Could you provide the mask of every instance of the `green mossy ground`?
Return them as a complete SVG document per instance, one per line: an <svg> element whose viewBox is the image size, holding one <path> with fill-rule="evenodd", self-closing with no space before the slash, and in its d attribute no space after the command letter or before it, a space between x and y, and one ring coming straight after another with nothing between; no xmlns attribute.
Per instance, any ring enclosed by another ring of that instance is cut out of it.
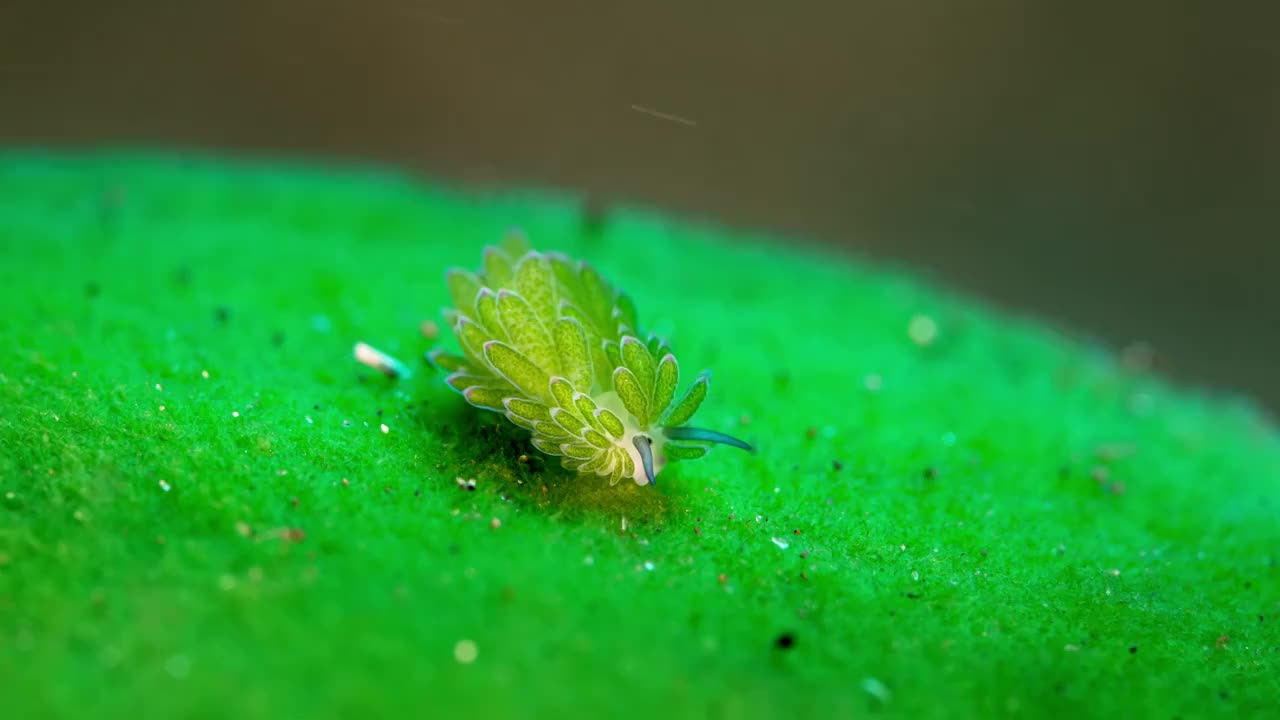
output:
<svg viewBox="0 0 1280 720"><path fill-rule="evenodd" d="M574 201L533 197L468 198L387 176L134 156L6 154L0 167L0 693L6 716L271 718L526 714L764 717L805 710L813 717L1067 714L1172 718L1274 713L1280 696L1280 435L1249 406L1180 390L1125 368L1112 356L901 277L752 237L619 209L587 228ZM712 391L698 422L757 442L757 457L725 449L666 471L657 490L570 476L529 449L518 430L471 410L424 365L418 323L448 304L441 276L448 265L473 266L508 225L524 226L536 245L585 257L634 296L647 328L669 336L686 372L714 367ZM396 385L352 362L357 339L412 360L419 374ZM921 348L906 333L916 313L936 319L938 340ZM453 659L461 639L479 649L471 665ZM476 477L475 492L459 489L455 476Z"/></svg>

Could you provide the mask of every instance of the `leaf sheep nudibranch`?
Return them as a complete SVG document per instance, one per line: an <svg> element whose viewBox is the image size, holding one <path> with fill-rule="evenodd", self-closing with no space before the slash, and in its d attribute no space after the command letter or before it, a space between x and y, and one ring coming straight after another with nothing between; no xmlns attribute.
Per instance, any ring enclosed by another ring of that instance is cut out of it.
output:
<svg viewBox="0 0 1280 720"><path fill-rule="evenodd" d="M523 236L512 233L501 246L486 248L480 274L452 268L446 280L456 308L444 311L462 349L462 356L433 351L429 359L449 374L445 381L475 407L504 414L512 423L532 432L532 445L545 454L559 456L567 469L609 477L611 485L630 477L639 485L652 484L667 462L703 457L714 442L752 450L749 444L719 432L686 426L706 397L709 386L708 372L701 373L678 400L679 366L666 343L652 334L642 341L632 299L612 286L592 267L559 254L532 252Z"/></svg>

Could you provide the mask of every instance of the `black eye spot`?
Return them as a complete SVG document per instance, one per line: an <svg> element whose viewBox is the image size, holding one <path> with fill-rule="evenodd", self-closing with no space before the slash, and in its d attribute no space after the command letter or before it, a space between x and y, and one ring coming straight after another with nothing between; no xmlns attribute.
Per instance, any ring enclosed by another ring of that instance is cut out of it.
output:
<svg viewBox="0 0 1280 720"><path fill-rule="evenodd" d="M785 650L791 649L795 643L795 638L793 634L789 632L784 632L777 636L775 643L778 648Z"/></svg>

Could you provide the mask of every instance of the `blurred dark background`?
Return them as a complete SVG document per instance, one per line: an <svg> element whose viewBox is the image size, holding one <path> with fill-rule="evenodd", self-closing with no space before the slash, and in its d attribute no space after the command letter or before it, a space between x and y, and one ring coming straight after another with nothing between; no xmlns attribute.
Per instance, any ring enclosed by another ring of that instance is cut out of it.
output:
<svg viewBox="0 0 1280 720"><path fill-rule="evenodd" d="M1160 369L1185 380L1249 393L1280 409L1280 288L1280 14L1275 3L855 2L760 3L659 0L623 3L499 0L88 2L0 0L0 144L73 146L140 144L374 160L475 187L517 183L581 190L601 199L646 203L739 225L777 230L925 272L963 290L1119 347L1152 347Z"/></svg>

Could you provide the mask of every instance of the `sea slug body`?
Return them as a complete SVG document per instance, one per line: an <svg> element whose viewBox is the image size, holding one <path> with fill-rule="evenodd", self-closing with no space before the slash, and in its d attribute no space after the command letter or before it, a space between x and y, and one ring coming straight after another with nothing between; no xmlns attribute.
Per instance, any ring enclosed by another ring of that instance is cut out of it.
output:
<svg viewBox="0 0 1280 720"><path fill-rule="evenodd" d="M475 407L504 414L510 422L531 432L533 446L545 454L559 456L565 469L609 478L612 485L628 477L639 485L652 484L668 462L701 458L715 442L752 450L749 444L721 433L686 426L709 392L709 374L701 373L677 400L680 373L676 358L664 341L653 334L642 340L635 307L630 297L611 286L592 266L557 253L533 252L522 234L511 233L500 246L486 248L481 272L451 269L446 280L455 307L444 312L462 350L460 356L436 350L428 355L434 364L449 374L445 381Z"/></svg>

